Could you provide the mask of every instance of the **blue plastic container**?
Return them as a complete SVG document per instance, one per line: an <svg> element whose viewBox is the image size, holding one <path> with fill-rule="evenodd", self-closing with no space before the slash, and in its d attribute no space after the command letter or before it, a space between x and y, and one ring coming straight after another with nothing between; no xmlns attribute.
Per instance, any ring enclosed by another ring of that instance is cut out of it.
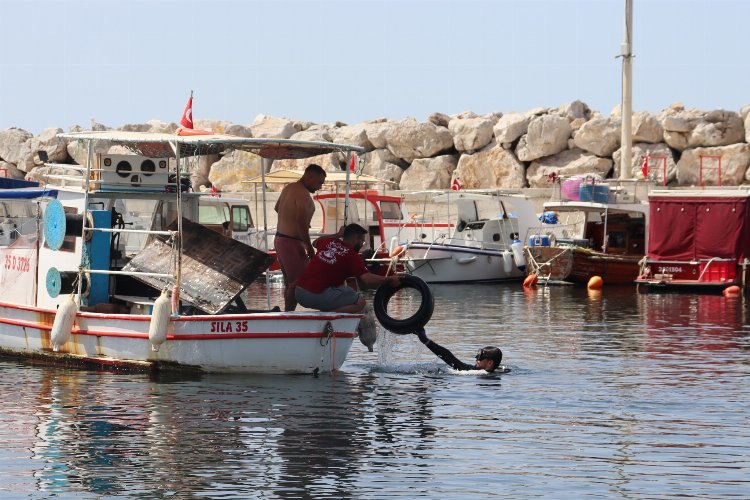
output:
<svg viewBox="0 0 750 500"><path fill-rule="evenodd" d="M542 246L550 246L549 236L545 235L531 235L529 239L529 247Z"/></svg>
<svg viewBox="0 0 750 500"><path fill-rule="evenodd" d="M608 203L609 199L609 186L586 183L579 186L579 195L580 201L584 201L602 203Z"/></svg>

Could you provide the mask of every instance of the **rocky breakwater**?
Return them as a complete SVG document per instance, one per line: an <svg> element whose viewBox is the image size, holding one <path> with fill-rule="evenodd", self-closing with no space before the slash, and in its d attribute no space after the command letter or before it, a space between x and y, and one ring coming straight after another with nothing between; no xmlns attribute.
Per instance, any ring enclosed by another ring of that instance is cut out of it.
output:
<svg viewBox="0 0 750 500"><path fill-rule="evenodd" d="M424 123L412 118L396 121L383 118L352 125L341 123L323 124L259 115L250 126L211 120L196 121L196 128L247 137L315 140L358 145L368 150L363 161L363 173L394 181L401 190L446 189L456 175L464 188L502 188L547 187L554 176L595 175L605 178L620 176L620 115L617 109L607 116L592 110L583 102L575 101L557 108L540 108L521 113L495 113L484 115L467 112L451 116L435 112ZM714 185L740 185L750 180L750 106L745 106L738 112L722 110L702 111L674 104L657 114L645 111L634 113L632 119L633 145L632 163L626 166L635 178L644 176L644 158L649 157L648 177L671 186ZM85 165L85 151L81 144L60 140L56 136L62 129L46 129L38 137L17 127L0 132L0 175L17 178L40 179L56 168L44 167L37 152L45 150L50 162ZM247 191L251 188L241 181L260 174L261 162L257 155L232 150L220 157L207 157L191 163L191 180L196 189L214 186L223 191ZM303 170L308 163L315 162L332 171L346 168L349 160L341 154L329 154L310 159L274 161L272 170L285 169ZM155 120L142 124L123 125L120 130L159 132L175 132L177 124ZM94 129L108 129L103 125L95 124ZM126 151L96 151L113 153Z"/></svg>

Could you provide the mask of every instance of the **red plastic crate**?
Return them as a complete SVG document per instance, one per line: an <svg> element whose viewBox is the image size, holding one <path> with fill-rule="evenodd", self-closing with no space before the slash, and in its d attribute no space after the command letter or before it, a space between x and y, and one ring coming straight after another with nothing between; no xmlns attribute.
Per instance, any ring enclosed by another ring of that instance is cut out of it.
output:
<svg viewBox="0 0 750 500"><path fill-rule="evenodd" d="M729 282L734 280L736 273L736 260L722 260L720 261L706 261L700 263L700 269L703 273L700 281L705 282Z"/></svg>

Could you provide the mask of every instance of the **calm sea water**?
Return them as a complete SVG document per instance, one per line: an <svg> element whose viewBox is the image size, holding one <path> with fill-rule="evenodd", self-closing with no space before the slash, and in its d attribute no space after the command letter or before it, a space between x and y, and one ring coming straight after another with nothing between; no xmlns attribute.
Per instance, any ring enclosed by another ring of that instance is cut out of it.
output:
<svg viewBox="0 0 750 500"><path fill-rule="evenodd" d="M574 287L557 287L528 291L517 285L435 286L436 312L427 329L431 337L468 361L479 346L500 345L513 372L501 375L462 374L450 371L413 337L382 336L374 354L356 342L342 372L318 376L206 376L190 378L155 379L148 376L59 369L0 360L0 496L48 498L181 497L230 498L457 498L501 496L512 498L750 498L750 342L747 306L742 300L702 295L638 295L633 288L608 288L598 294ZM273 289L272 300L278 302L280 288Z"/></svg>

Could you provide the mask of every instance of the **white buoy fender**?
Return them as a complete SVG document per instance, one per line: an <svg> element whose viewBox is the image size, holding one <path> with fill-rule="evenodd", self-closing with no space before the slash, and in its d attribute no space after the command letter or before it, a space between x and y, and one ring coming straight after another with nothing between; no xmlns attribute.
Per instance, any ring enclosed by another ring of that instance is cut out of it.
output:
<svg viewBox="0 0 750 500"><path fill-rule="evenodd" d="M509 251L505 250L502 254L503 260L503 269L506 274L510 273L512 271L513 265L513 254Z"/></svg>
<svg viewBox="0 0 750 500"><path fill-rule="evenodd" d="M523 249L522 243L518 240L514 240L511 245L511 249L517 268L522 271L525 271L526 265Z"/></svg>
<svg viewBox="0 0 750 500"><path fill-rule="evenodd" d="M165 342L167 336L167 332L171 311L171 301L165 289L161 295L157 298L152 307L152 315L149 328L149 339L152 345L153 351L158 351L161 344Z"/></svg>
<svg viewBox="0 0 750 500"><path fill-rule="evenodd" d="M51 332L51 340L54 351L58 351L59 347L65 344L70 338L74 321L77 313L77 305L71 293L67 301L65 299L59 307L55 316Z"/></svg>

